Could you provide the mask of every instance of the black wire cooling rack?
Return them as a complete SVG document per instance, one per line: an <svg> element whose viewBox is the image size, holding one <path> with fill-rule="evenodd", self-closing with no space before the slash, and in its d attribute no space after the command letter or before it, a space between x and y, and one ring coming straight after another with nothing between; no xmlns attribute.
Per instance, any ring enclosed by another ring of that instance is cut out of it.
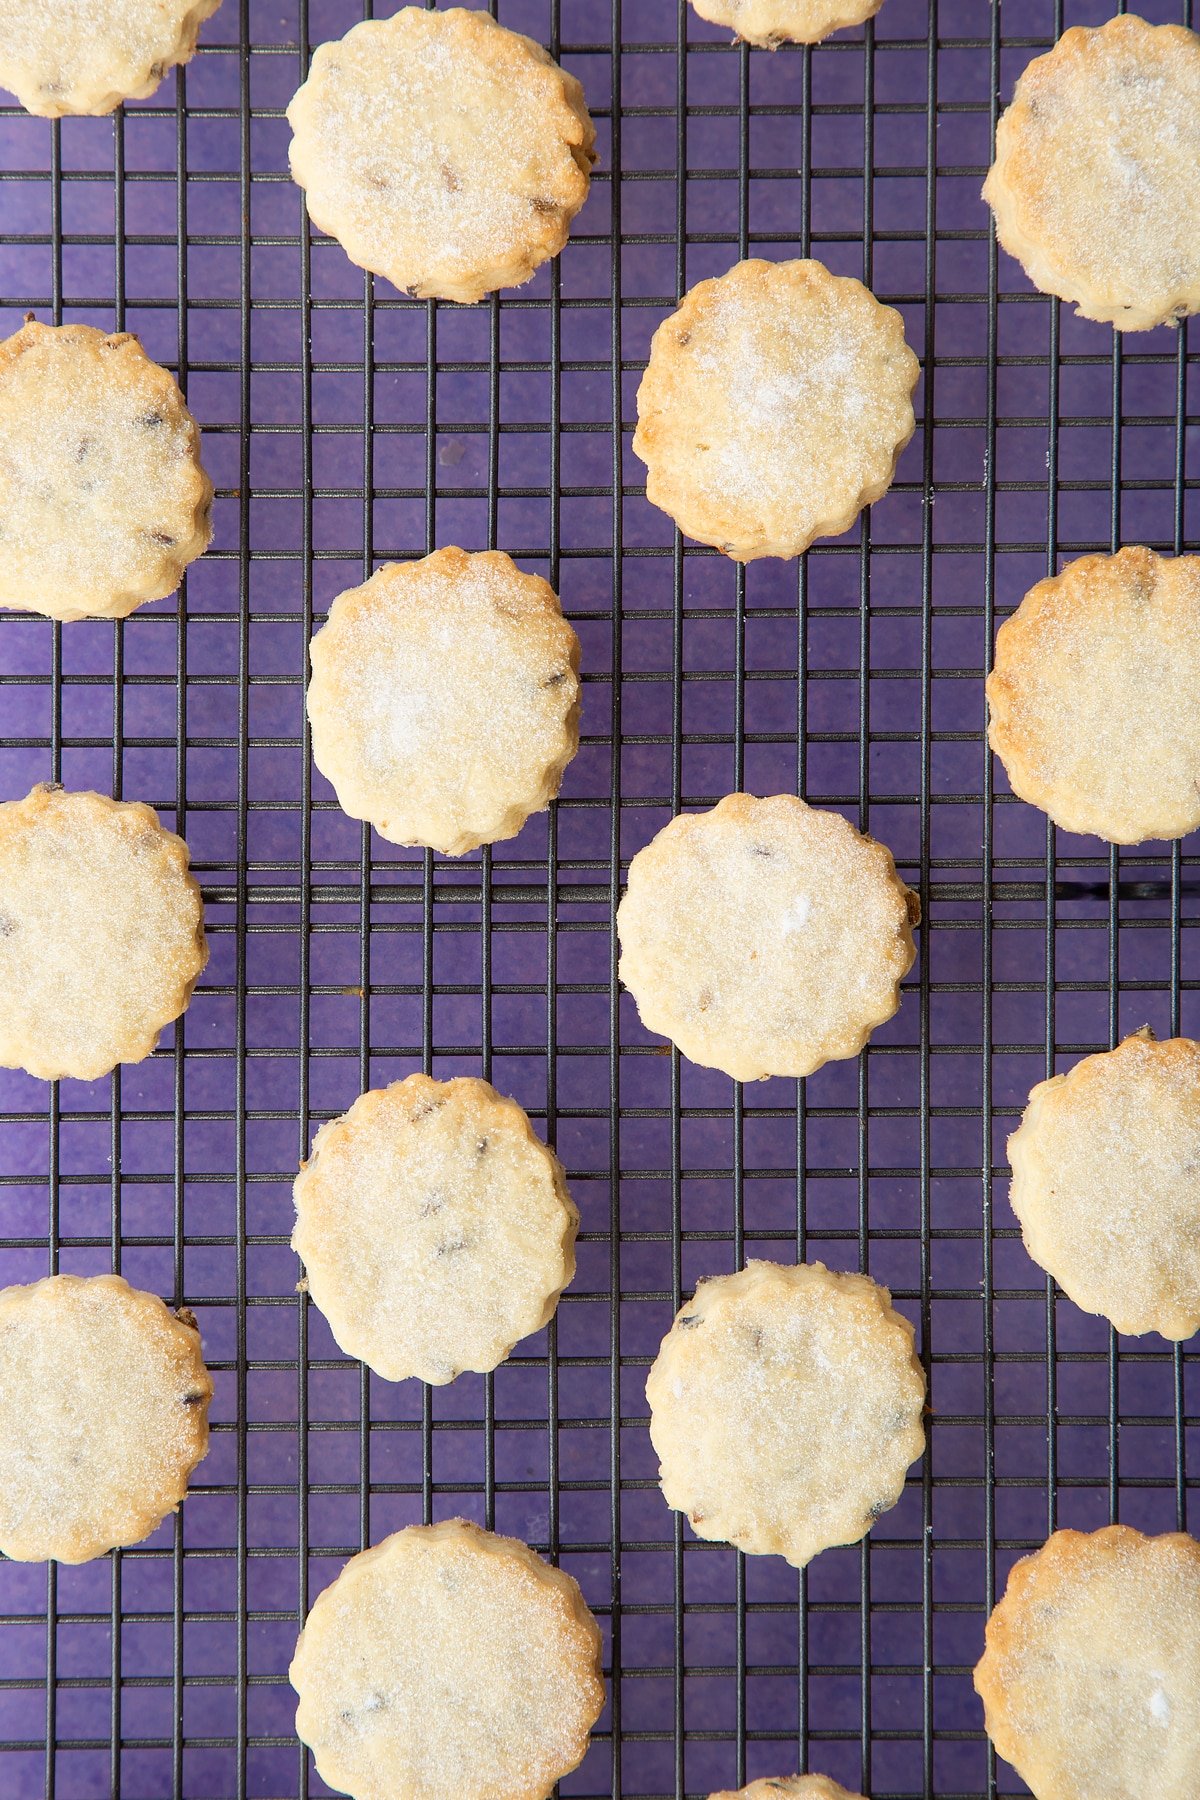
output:
<svg viewBox="0 0 1200 1800"><path fill-rule="evenodd" d="M998 111L1021 67L1069 25L1106 17L1108 0L886 0L875 22L810 51L748 52L671 0L498 0L501 21L533 34L582 78L600 138L592 195L560 260L525 289L471 309L411 303L352 268L335 243L309 234L287 170L285 108L311 46L362 16L350 0L225 0L189 69L111 120L40 121L0 108L0 293L6 334L25 313L131 329L181 377L217 487L215 543L177 596L116 626L0 616L0 799L48 778L152 802L188 838L205 895L213 960L183 1024L150 1061L91 1086L0 1078L0 1280L109 1268L196 1310L217 1384L212 1450L180 1515L141 1546L78 1569L0 1563L0 1792L8 1798L313 1796L325 1792L294 1739L286 1666L307 1602L351 1553L404 1523L462 1513L525 1538L575 1573L605 1630L610 1703L568 1795L677 1796L813 1767L873 1796L958 1800L1023 1791L988 1752L969 1674L1009 1564L1059 1523L1170 1529L1194 1519L1200 1405L1190 1350L1116 1337L1058 1297L1025 1256L1007 1204L1004 1139L1036 1079L1140 1025L1196 1032L1196 858L1181 846L1119 851L1061 836L1009 796L987 753L982 680L997 617L1063 558L1127 541L1180 552L1196 537L1198 412L1194 328L1120 338L1036 294L994 245L979 195ZM578 1275L553 1324L496 1372L439 1390L381 1383L341 1356L296 1282L289 1183L319 1121L411 1069L483 1073L520 1099L562 1155L583 1216ZM311 765L302 707L306 641L333 596L384 560L454 543L502 546L555 583L584 643L584 743L553 815L463 863L391 849L342 817ZM648 1038L616 980L615 908L628 858L670 815L742 786L839 807L890 845L924 905L919 957L900 1012L859 1061L743 1090ZM916 1325L931 1386L930 1444L901 1501L863 1545L822 1555L805 1574L695 1539L661 1501L645 1426L644 1373L683 1293L749 1255L821 1257L887 1281ZM744 256L812 254L899 305L924 369L917 430L892 490L855 532L792 563L736 567L677 536L646 500L628 438L651 331L687 286ZM1188 5L1147 0L1148 17L1188 21Z"/></svg>

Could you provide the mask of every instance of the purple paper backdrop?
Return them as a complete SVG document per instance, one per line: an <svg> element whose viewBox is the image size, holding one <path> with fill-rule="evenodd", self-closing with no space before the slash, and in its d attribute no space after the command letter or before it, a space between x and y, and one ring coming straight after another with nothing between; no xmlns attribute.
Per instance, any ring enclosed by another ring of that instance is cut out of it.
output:
<svg viewBox="0 0 1200 1800"><path fill-rule="evenodd" d="M304 1605L353 1551L404 1523L463 1513L528 1538L576 1574L607 1635L611 1704L567 1795L673 1795L812 1766L876 1797L1023 1793L989 1758L970 1681L995 1581L1056 1522L1169 1528L1196 1516L1197 1364L1155 1340L1122 1340L1051 1293L1024 1254L1007 1204L1003 1141L1033 1081L1142 1023L1197 1031L1195 858L1158 844L1111 856L1012 800L985 750L982 678L994 619L1059 557L1128 540L1179 550L1196 532L1197 364L1167 329L1124 341L1041 298L991 245L979 193L998 96L1062 25L1107 17L1109 0L887 0L874 26L809 51L743 52L676 0L504 0L499 18L551 45L582 79L600 134L594 190L561 261L520 292L470 310L409 303L305 230L281 112L304 71L301 43L341 34L362 9L330 0L225 0L189 70L114 120L41 121L0 109L0 328L24 313L128 327L181 375L217 486L215 543L178 596L117 626L0 616L0 799L49 777L152 802L187 836L205 892L213 960L183 1024L150 1061L90 1086L0 1075L0 1280L110 1269L197 1310L217 1387L212 1448L181 1514L138 1548L78 1569L0 1563L0 1796L157 1800L325 1794L294 1739L286 1668ZM578 1276L552 1325L495 1374L434 1391L364 1377L295 1288L289 1181L316 1125L374 1085L416 1070L489 1073L557 1143L583 1214ZM585 647L584 741L555 811L491 853L457 862L394 850L343 818L309 760L301 700L310 620L379 561L453 543L502 546L556 583ZM649 1038L616 985L612 913L626 859L679 807L706 805L737 785L838 806L892 846L927 915L903 1007L860 1061L741 1091ZM749 1255L821 1257L890 1282L918 1328L932 1381L929 1453L866 1546L825 1553L806 1574L694 1540L662 1503L645 1426L644 1372L683 1289ZM675 535L645 498L627 439L650 334L684 287L745 255L812 251L901 307L924 368L917 435L865 527L793 564L735 568ZM1153 19L1187 17L1180 0L1146 0Z"/></svg>

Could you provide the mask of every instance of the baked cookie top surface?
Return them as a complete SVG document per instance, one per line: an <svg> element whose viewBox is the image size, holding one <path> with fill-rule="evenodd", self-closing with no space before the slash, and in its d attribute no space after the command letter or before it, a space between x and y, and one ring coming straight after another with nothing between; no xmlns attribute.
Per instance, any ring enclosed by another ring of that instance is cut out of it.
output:
<svg viewBox="0 0 1200 1800"><path fill-rule="evenodd" d="M811 1774L780 1778L762 1778L735 1792L726 1790L709 1796L709 1800L779 1800L780 1795L786 1800L863 1800L862 1796L853 1794L828 1777Z"/></svg>
<svg viewBox="0 0 1200 1800"><path fill-rule="evenodd" d="M1113 556L1086 555L1034 586L997 634L993 671L988 677L989 741L1018 796L1044 810L1059 827L1121 843L1183 836L1200 825L1200 557L1162 558L1146 548L1126 547Z"/></svg>
<svg viewBox="0 0 1200 1800"><path fill-rule="evenodd" d="M213 1389L190 1314L173 1315L158 1297L132 1288L120 1277L60 1275L0 1291L0 1550L13 1559L80 1563L145 1537L183 1499L190 1474L207 1452L207 1412Z"/></svg>
<svg viewBox="0 0 1200 1800"><path fill-rule="evenodd" d="M335 1582L318 1597L298 1642L289 1677L299 1696L296 1733L311 1747L323 1780L357 1800L439 1800L468 1793L475 1800L544 1800L557 1780L579 1764L605 1699L600 1666L600 1634L575 1581L514 1539L494 1535L460 1519L428 1527L410 1527L352 1558Z"/></svg>
<svg viewBox="0 0 1200 1800"><path fill-rule="evenodd" d="M1112 1051L1090 1056L1033 1089L1019 1128L1007 1141L1013 1173L1010 1195L1030 1255L1085 1311L1103 1315L1120 1331L1135 1334L1156 1331L1171 1339L1189 1338L1200 1326L1200 1045L1181 1037L1159 1043L1147 1030L1131 1036Z"/></svg>
<svg viewBox="0 0 1200 1800"><path fill-rule="evenodd" d="M561 1164L535 1135L524 1111L484 1081L460 1076L444 1083L416 1073L384 1089L363 1094L346 1115L322 1126L294 1187L298 1222L291 1242L305 1264L309 1290L341 1347L392 1381L414 1376L431 1383L447 1383L464 1370L486 1371L498 1366L518 1341L543 1327L574 1272L574 1242L579 1216L567 1192Z"/></svg>
<svg viewBox="0 0 1200 1800"><path fill-rule="evenodd" d="M917 899L897 876L890 852L832 812L809 807L796 797L734 794L707 813L679 815L633 858L617 919L621 947L620 978L633 993L643 1025L670 1038L690 1060L746 1082L772 1075L807 1076L829 1059L855 1056L872 1030L898 1010L900 980L913 964Z"/></svg>
<svg viewBox="0 0 1200 1800"><path fill-rule="evenodd" d="M1002 1599L988 1620L985 1654L975 1670L975 1686L984 1704L986 1729L999 1754L1010 1762L1040 1800L1195 1800L1200 1754L1200 1544L1181 1532L1151 1538L1118 1524L1092 1533L1057 1530L1040 1550L1015 1564Z"/></svg>
<svg viewBox="0 0 1200 1800"><path fill-rule="evenodd" d="M1095 28L1071 27L1050 51L1029 63L997 128L996 157L982 192L995 213L998 241L1020 262L1036 288L1074 303L1083 316L1139 331L1195 311L1200 304L1200 36L1178 25L1154 26L1129 13Z"/></svg>
<svg viewBox="0 0 1200 1800"><path fill-rule="evenodd" d="M486 12L455 8L435 12L409 5L387 20L360 22L340 40L317 48L308 78L288 106L292 177L305 189L310 218L338 241L354 263L384 276L415 298L435 297L470 303L497 289L519 285L564 247L572 220L587 197L595 134L579 83L533 41L499 25Z"/></svg>
<svg viewBox="0 0 1200 1800"><path fill-rule="evenodd" d="M914 432L912 397L920 366L905 341L902 317L854 279L836 276L814 259L773 263L753 258L695 286L656 331L637 399L638 422L631 447L647 466L646 496L686 533L742 562L765 556L795 557L816 538L847 531L863 507L881 498L892 482L898 456Z"/></svg>
<svg viewBox="0 0 1200 1800"><path fill-rule="evenodd" d="M729 1542L749 1554L779 1554L801 1568L824 1548L856 1541L901 1497L906 1469L922 1452L925 1379L914 1352L914 1328L892 1307L889 1291L865 1276L831 1271L819 1262L788 1267L753 1260L741 1272L702 1281L664 1340L647 1382L651 1441L659 1457L661 1486L668 1505L686 1514L699 1537Z"/></svg>
<svg viewBox="0 0 1200 1800"><path fill-rule="evenodd" d="M878 11L883 0L690 0L697 15L710 22L730 27L739 38L761 47L772 49L785 42L815 44L835 31L862 23Z"/></svg>
<svg viewBox="0 0 1200 1800"><path fill-rule="evenodd" d="M338 597L311 645L312 675L307 695L314 759L349 816L367 820L390 842L425 845L453 856L517 833L531 813L548 806L579 743L579 642L552 589L539 577L521 572L506 554L445 548L419 561L383 566L362 586Z"/></svg>
<svg viewBox="0 0 1200 1800"><path fill-rule="evenodd" d="M144 602L165 597L177 589L186 565L204 552L211 535L212 486L199 461L200 435L172 376L146 356L136 338L80 325L46 326L32 320L0 345L0 606L23 608L61 620L125 616Z"/></svg>
<svg viewBox="0 0 1200 1800"><path fill-rule="evenodd" d="M30 113L52 118L68 114L107 114L124 100L144 98L153 93L170 67L188 61L195 49L199 26L216 11L219 0L41 0L0 0L0 85L11 90Z"/></svg>
<svg viewBox="0 0 1200 1800"><path fill-rule="evenodd" d="M199 888L189 872L186 843L160 826L156 813L146 805L41 784L23 800L0 804L0 1066L21 1068L42 1079L97 1079L121 1062L139 1062L152 1052L160 1030L183 1012L207 958Z"/></svg>

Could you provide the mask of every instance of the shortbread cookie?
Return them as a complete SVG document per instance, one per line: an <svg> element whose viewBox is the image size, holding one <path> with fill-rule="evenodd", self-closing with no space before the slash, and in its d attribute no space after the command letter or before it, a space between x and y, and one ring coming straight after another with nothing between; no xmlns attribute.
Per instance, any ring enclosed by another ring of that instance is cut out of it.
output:
<svg viewBox="0 0 1200 1800"><path fill-rule="evenodd" d="M409 5L388 19L358 23L340 40L317 48L308 78L289 104L291 176L305 190L309 215L318 227L337 239L353 262L386 278L415 298L440 298L470 303L497 289L520 285L566 245L570 224L587 197L595 134L580 84L532 40L500 26L486 12L456 8L436 12Z"/></svg>
<svg viewBox="0 0 1200 1800"><path fill-rule="evenodd" d="M30 113L51 118L72 114L109 114L124 100L145 98L153 93L170 67L188 62L195 51L199 26L216 11L219 0L41 0L0 0L0 85L11 90Z"/></svg>
<svg viewBox="0 0 1200 1800"><path fill-rule="evenodd" d="M794 1800L863 1800L862 1795L853 1795L830 1778L819 1775L805 1775L782 1778L765 1778L757 1780L736 1792L726 1791L710 1795L709 1800L779 1800L780 1795Z"/></svg>
<svg viewBox="0 0 1200 1800"><path fill-rule="evenodd" d="M913 927L919 918L919 900L899 879L890 853L834 812L814 809L790 794L763 799L734 793L708 813L680 815L633 858L617 918L621 946L620 977L632 993L645 1028L669 1037L690 1060L746 1082L772 1075L807 1076L828 1060L856 1056L873 1029L893 1016L899 1004L899 983L914 961Z"/></svg>
<svg viewBox="0 0 1200 1800"><path fill-rule="evenodd" d="M335 1582L318 1596L298 1641L289 1676L299 1696L295 1730L312 1751L322 1780L356 1800L443 1800L459 1794L477 1800L544 1800L556 1782L580 1763L604 1701L600 1634L575 1581L515 1539L492 1534L460 1519L400 1531L352 1558Z"/></svg>
<svg viewBox="0 0 1200 1800"><path fill-rule="evenodd" d="M199 461L199 431L172 376L147 357L135 337L78 325L50 327L32 320L0 346L0 606L27 609L59 620L126 616L141 604L168 596L178 587L185 568L207 548L213 488Z"/></svg>
<svg viewBox="0 0 1200 1800"><path fill-rule="evenodd" d="M798 556L818 537L840 534L890 487L899 455L914 433L912 394L920 367L904 339L903 320L854 279L834 276L819 261L801 260L773 263L753 258L693 288L653 335L649 363L639 388L633 449L647 466L646 496L687 534L739 560Z"/></svg>
<svg viewBox="0 0 1200 1800"><path fill-rule="evenodd" d="M838 30L860 24L875 15L883 0L690 0L698 16L710 22L731 28L739 39L772 50L783 42L816 43Z"/></svg>
<svg viewBox="0 0 1200 1800"><path fill-rule="evenodd" d="M1200 305L1200 37L1179 25L1154 26L1129 13L1094 28L1074 27L1023 72L996 132L996 158L982 192L995 214L997 238L1041 291L1074 303L1082 316L1138 331L1194 313Z"/></svg>
<svg viewBox="0 0 1200 1800"><path fill-rule="evenodd" d="M1057 1530L1038 1552L1017 1562L987 1626L985 1652L973 1678L984 1705L986 1731L997 1749L1041 1800L1196 1800L1200 1752L1200 1544L1181 1532L1151 1538L1116 1524L1093 1533Z"/></svg>
<svg viewBox="0 0 1200 1800"><path fill-rule="evenodd" d="M22 800L0 804L0 1063L50 1081L68 1076L91 1080L108 1073L120 1062L138 1062L151 1054L161 1029L184 1011L207 958L200 891L189 872L187 844L161 826L151 807L43 784Z"/></svg>
<svg viewBox="0 0 1200 1800"><path fill-rule="evenodd" d="M391 1381L413 1376L437 1385L466 1370L487 1372L504 1360L517 1342L546 1325L575 1269L574 1244L579 1219L557 1158L535 1135L524 1111L483 1080L461 1077L442 1082L417 1074L360 1097L347 1114L322 1126L295 1184L297 1223L291 1243L305 1264L308 1288L342 1349Z"/></svg>
<svg viewBox="0 0 1200 1800"><path fill-rule="evenodd" d="M661 1488L669 1506L686 1514L699 1537L729 1542L749 1554L778 1554L800 1568L825 1548L857 1541L900 1499L906 1470L923 1452L924 1374L914 1352L914 1327L892 1307L889 1291L864 1275L834 1272L818 1262L790 1267L752 1260L741 1272L703 1281L664 1339L647 1381L651 1440L660 1460Z"/></svg>
<svg viewBox="0 0 1200 1800"><path fill-rule="evenodd" d="M1130 547L1113 556L1087 555L1034 586L997 634L994 666L987 682L989 741L1019 797L1045 811L1059 828L1122 843L1182 836L1200 826L1200 557L1161 558L1148 549Z"/></svg>
<svg viewBox="0 0 1200 1800"><path fill-rule="evenodd" d="M353 818L369 820L388 841L460 855L483 844L515 836L529 816L552 801L579 743L579 642L547 582L519 570L506 554L446 548L416 562L384 565L362 586L339 595L311 645L312 675L307 697L314 761L335 788L340 806Z"/></svg>
<svg viewBox="0 0 1200 1800"><path fill-rule="evenodd" d="M1136 1335L1155 1330L1171 1340L1189 1338L1200 1328L1200 1045L1181 1037L1160 1043L1145 1029L1109 1052L1090 1056L1033 1089L1019 1129L1007 1141L1013 1173L1010 1196L1029 1254L1083 1310L1105 1316L1119 1331Z"/></svg>
<svg viewBox="0 0 1200 1800"><path fill-rule="evenodd" d="M0 1551L17 1560L80 1563L145 1537L183 1500L191 1473L208 1451L207 1412L214 1388L202 1358L200 1336L190 1312L171 1313L158 1297L132 1288L119 1276L57 1276L0 1291Z"/></svg>

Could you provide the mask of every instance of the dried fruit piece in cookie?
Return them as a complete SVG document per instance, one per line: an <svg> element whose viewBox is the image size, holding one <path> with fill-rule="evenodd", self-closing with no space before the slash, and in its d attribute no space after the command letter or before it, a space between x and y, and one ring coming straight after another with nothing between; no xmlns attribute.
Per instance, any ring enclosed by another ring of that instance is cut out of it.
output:
<svg viewBox="0 0 1200 1800"><path fill-rule="evenodd" d="M813 259L772 263L754 258L694 287L656 331L637 399L638 422L631 447L647 466L646 495L689 536L717 547L736 560L798 556L818 537L840 534L890 487L899 455L915 431L911 397L919 372L898 312L881 304L859 281L835 276Z"/></svg>
<svg viewBox="0 0 1200 1800"><path fill-rule="evenodd" d="M1200 1544L1181 1532L1152 1537L1115 1524L1092 1533L1057 1530L1040 1550L1016 1563L987 1627L985 1654L973 1674L989 1738L1040 1800L1195 1800L1200 1759Z"/></svg>
<svg viewBox="0 0 1200 1800"><path fill-rule="evenodd" d="M1029 1254L1083 1310L1105 1316L1119 1331L1136 1335L1155 1330L1171 1340L1191 1337L1200 1326L1200 1045L1181 1037L1159 1043L1144 1029L1109 1052L1086 1057L1067 1072L1034 1087L1019 1127L1007 1143L1013 1173L1010 1196Z"/></svg>
<svg viewBox="0 0 1200 1800"><path fill-rule="evenodd" d="M52 0L0 0L0 85L12 91L29 113L51 118L72 114L109 114L123 101L151 96L170 67L188 62L195 51L199 26L216 11L221 0Z"/></svg>
<svg viewBox="0 0 1200 1800"><path fill-rule="evenodd" d="M288 1675L299 1696L295 1730L313 1752L322 1780L356 1800L444 1800L451 1795L470 1795L473 1800L544 1800L558 1779L579 1765L604 1702L599 1632L575 1581L517 1540L489 1533L461 1519L426 1527L409 1527L354 1557L317 1599L300 1636Z"/></svg>
<svg viewBox="0 0 1200 1800"><path fill-rule="evenodd" d="M566 245L570 223L587 198L595 135L579 83L532 40L498 25L487 13L457 7L438 12L408 5L388 20L359 22L340 40L317 48L308 79L289 103L291 176L305 190L310 217L319 228L336 238L353 262L386 277L415 298L437 297L471 304L493 290L520 285Z"/></svg>
<svg viewBox="0 0 1200 1800"><path fill-rule="evenodd" d="M757 1780L736 1792L724 1791L709 1796L709 1800L778 1800L781 1795L787 1800L863 1800L862 1795L853 1795L830 1778L819 1775L804 1775L784 1778L765 1778Z"/></svg>
<svg viewBox="0 0 1200 1800"><path fill-rule="evenodd" d="M212 486L199 461L199 431L172 376L146 356L136 338L126 333L108 335L84 324L49 327L32 320L0 345L0 606L28 609L59 620L126 616L141 604L168 596L178 587L186 565L203 553L211 537Z"/></svg>
<svg viewBox="0 0 1200 1800"><path fill-rule="evenodd" d="M369 820L382 837L399 844L421 844L453 856L516 834L531 814L549 805L579 744L579 642L546 581L520 571L506 554L445 548L417 562L384 565L363 586L339 595L311 645L312 676L307 697L315 764L334 786L340 806L353 818Z"/></svg>
<svg viewBox="0 0 1200 1800"><path fill-rule="evenodd" d="M747 1082L772 1075L807 1076L828 1060L857 1055L873 1029L893 1016L899 1004L899 983L914 961L913 927L919 918L919 902L898 877L890 852L833 812L814 809L790 794L765 799L734 793L706 813L680 815L633 857L617 920L621 946L620 977L634 996L643 1025L670 1038L690 1060Z"/></svg>
<svg viewBox="0 0 1200 1800"><path fill-rule="evenodd" d="M556 1156L537 1138L523 1109L482 1080L459 1077L443 1083L417 1073L402 1081L362 1095L345 1115L322 1126L295 1184L297 1223L291 1243L305 1265L309 1290L341 1348L392 1381L414 1376L431 1383L447 1383L464 1370L490 1371L506 1358L517 1342L546 1325L575 1270L574 1242L579 1219Z"/></svg>
<svg viewBox="0 0 1200 1800"><path fill-rule="evenodd" d="M16 1560L80 1563L146 1537L185 1497L189 1476L208 1450L207 1410L214 1388L202 1358L200 1337L190 1312L172 1314L158 1297L132 1288L120 1276L57 1276L0 1291L0 1551Z"/></svg>
<svg viewBox="0 0 1200 1800"><path fill-rule="evenodd" d="M860 24L878 12L883 0L690 0L698 16L710 22L731 28L739 39L772 50L787 41L813 45L838 30Z"/></svg>
<svg viewBox="0 0 1200 1800"><path fill-rule="evenodd" d="M702 1281L663 1341L647 1382L651 1440L659 1458L661 1488L669 1506L686 1514L699 1537L725 1541L750 1554L778 1554L800 1568L827 1547L858 1541L901 1496L906 1468L923 1453L924 1374L914 1352L914 1327L892 1308L889 1291L864 1275L833 1272L818 1262L790 1267L752 1260L741 1272Z"/></svg>
<svg viewBox="0 0 1200 1800"><path fill-rule="evenodd" d="M51 1081L68 1076L95 1080L122 1062L139 1062L152 1052L160 1030L184 1011L207 958L199 888L189 872L187 844L161 826L152 807L47 785L36 786L24 800L0 804L0 1063Z"/></svg>
<svg viewBox="0 0 1200 1800"><path fill-rule="evenodd" d="M1068 29L1050 52L1029 63L997 128L996 156L982 193L994 212L998 239L1040 290L1074 303L1082 316L1139 331L1194 313L1200 305L1200 36L1178 25L1153 26L1131 13L1097 27Z"/></svg>
<svg viewBox="0 0 1200 1800"><path fill-rule="evenodd" d="M1086 555L1034 587L997 633L994 666L986 684L990 712L989 741L1018 796L1044 810L1058 827L1120 843L1183 836L1200 825L1200 557L1161 558L1146 548L1129 547L1112 556Z"/></svg>

